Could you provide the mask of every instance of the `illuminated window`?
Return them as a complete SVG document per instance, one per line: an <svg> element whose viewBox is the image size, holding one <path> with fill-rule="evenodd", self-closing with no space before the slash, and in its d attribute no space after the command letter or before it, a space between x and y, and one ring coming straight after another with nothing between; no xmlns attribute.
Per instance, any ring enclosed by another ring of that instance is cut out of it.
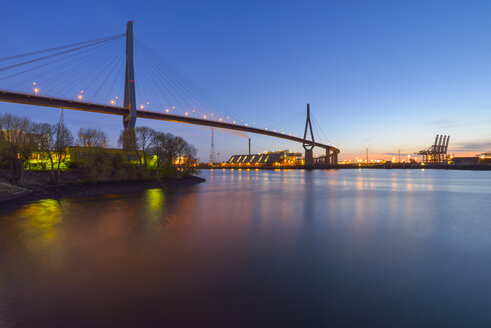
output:
<svg viewBox="0 0 491 328"><path fill-rule="evenodd" d="M239 163L242 157L243 156L239 156L239 157L236 163Z"/></svg>

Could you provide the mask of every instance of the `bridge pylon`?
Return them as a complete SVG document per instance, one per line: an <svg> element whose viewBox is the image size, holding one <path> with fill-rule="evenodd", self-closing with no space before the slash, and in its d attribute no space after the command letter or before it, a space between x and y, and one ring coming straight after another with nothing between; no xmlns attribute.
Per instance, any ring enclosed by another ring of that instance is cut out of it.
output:
<svg viewBox="0 0 491 328"><path fill-rule="evenodd" d="M134 70L133 37L133 21L127 22L126 41L126 63L125 76L124 99L124 108L128 108L129 113L123 117L124 132L123 133L123 149L131 149L136 147L136 141L134 129L137 115L136 108L135 81Z"/></svg>
<svg viewBox="0 0 491 328"><path fill-rule="evenodd" d="M313 154L313 150L315 142L312 125L310 118L310 106L311 105L307 104L307 113L305 129L304 134L304 138L303 136L304 141L302 145L305 150L305 166L307 167L311 167L314 165ZM306 142L307 138L307 133L309 129L310 131L312 143L310 143Z"/></svg>

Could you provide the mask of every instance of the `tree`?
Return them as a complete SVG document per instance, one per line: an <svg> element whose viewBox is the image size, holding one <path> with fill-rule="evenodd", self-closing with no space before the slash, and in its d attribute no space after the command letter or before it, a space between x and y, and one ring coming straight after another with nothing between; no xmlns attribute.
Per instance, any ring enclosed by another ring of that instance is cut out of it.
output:
<svg viewBox="0 0 491 328"><path fill-rule="evenodd" d="M56 141L55 130L55 126L45 123L40 124L35 124L33 128L37 135L41 137L38 138L38 150L46 155L49 160L51 164L51 169L52 177L54 177L54 167L55 169L53 154L53 149Z"/></svg>
<svg viewBox="0 0 491 328"><path fill-rule="evenodd" d="M120 144L129 143L135 145L134 149L133 149L139 161L141 167L145 170L148 168L148 158L154 148L157 132L151 128L145 127L138 127L134 129L134 134L128 134L127 129L120 134L119 141Z"/></svg>
<svg viewBox="0 0 491 328"><path fill-rule="evenodd" d="M37 143L39 150L47 156L51 164L52 177L55 177L55 170L59 176L59 173L61 164L66 160L68 147L73 144L73 136L66 126L61 123L51 125L46 123L34 124L34 129Z"/></svg>
<svg viewBox="0 0 491 328"><path fill-rule="evenodd" d="M83 147L90 148L105 148L106 140L107 138L105 133L101 130L97 129L85 128L81 128L79 137L78 144Z"/></svg>
<svg viewBox="0 0 491 328"><path fill-rule="evenodd" d="M10 171L10 180L15 183L19 182L22 178L24 170L24 164L31 156L36 146L36 141L33 134L33 123L27 118L14 116L10 114L0 115L0 161L3 167Z"/></svg>
<svg viewBox="0 0 491 328"><path fill-rule="evenodd" d="M67 153L69 147L73 145L74 138L72 134L68 128L64 124L58 123L56 126L56 139L55 144L53 149L56 155L57 159L57 171L59 172L61 164L66 161Z"/></svg>
<svg viewBox="0 0 491 328"><path fill-rule="evenodd" d="M174 168L182 174L185 175L190 173L194 168L194 164L196 161L196 156L197 150L182 138L171 134L158 133L153 137L155 138L153 152L158 156L158 166L160 169L169 170L169 168Z"/></svg>

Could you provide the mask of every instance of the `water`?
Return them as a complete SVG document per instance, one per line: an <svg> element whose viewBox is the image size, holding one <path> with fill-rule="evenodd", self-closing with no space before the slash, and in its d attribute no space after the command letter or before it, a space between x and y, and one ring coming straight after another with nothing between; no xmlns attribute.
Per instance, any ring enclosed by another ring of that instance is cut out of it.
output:
<svg viewBox="0 0 491 328"><path fill-rule="evenodd" d="M484 327L491 325L490 297L491 293L491 172L424 170L236 171L202 171L207 183L172 191L153 189L141 193L80 199L44 200L20 206L3 206L0 210L0 327L132 327L155 326L180 327L324 327L328 325L354 327Z"/></svg>

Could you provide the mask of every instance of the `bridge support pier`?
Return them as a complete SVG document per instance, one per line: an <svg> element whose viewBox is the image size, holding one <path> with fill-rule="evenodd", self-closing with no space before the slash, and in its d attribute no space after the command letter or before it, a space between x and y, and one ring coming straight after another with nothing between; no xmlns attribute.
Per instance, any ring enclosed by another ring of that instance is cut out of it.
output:
<svg viewBox="0 0 491 328"><path fill-rule="evenodd" d="M305 161L304 165L307 167L313 167L314 164L313 153L312 149L306 149L305 152Z"/></svg>
<svg viewBox="0 0 491 328"><path fill-rule="evenodd" d="M331 165L337 165L338 163L338 154L337 152L333 152L331 163Z"/></svg>
<svg viewBox="0 0 491 328"><path fill-rule="evenodd" d="M325 162L323 163L327 166L331 165L331 152L329 148L327 148L326 151Z"/></svg>

